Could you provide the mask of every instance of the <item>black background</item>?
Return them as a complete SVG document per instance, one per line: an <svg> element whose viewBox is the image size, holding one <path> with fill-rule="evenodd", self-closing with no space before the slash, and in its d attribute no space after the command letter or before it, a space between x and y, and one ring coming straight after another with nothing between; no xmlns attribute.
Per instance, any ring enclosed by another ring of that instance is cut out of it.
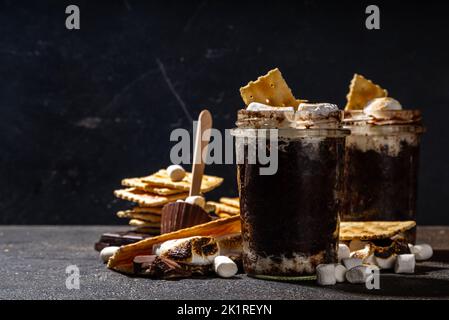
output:
<svg viewBox="0 0 449 320"><path fill-rule="evenodd" d="M449 117L449 55L446 44L449 38L449 6L442 1L409 2L309 1L164 1L156 2L134 1L75 1L0 1L0 223L13 224L106 224L124 223L114 216L116 211L127 206L126 202L114 199L112 192L124 177L143 176L169 164L170 132L178 127L191 129L190 117L196 117L205 106L213 113L216 129L233 128L237 110L243 106L237 89L275 66L279 67L296 96L314 101L330 101L344 107L349 82L354 72L364 74L385 88L407 108L422 109L428 132L423 136L418 207L418 222L424 224L449 224L447 204L449 197L448 157ZM207 173L225 176L225 184L208 196L213 197L236 195L235 168L231 165L216 165L206 168ZM365 9L368 4L379 4L381 12L381 30L368 31L365 27ZM65 9L68 4L78 4L81 11L81 30L67 30Z"/></svg>

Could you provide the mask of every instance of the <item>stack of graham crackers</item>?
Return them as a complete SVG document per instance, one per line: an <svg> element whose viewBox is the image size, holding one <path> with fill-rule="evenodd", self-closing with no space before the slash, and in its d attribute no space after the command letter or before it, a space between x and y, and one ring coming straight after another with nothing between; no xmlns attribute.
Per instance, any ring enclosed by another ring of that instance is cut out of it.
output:
<svg viewBox="0 0 449 320"><path fill-rule="evenodd" d="M155 235L160 233L161 214L162 208L165 204L179 200L184 200L188 195L192 177L191 173L186 173L186 176L180 181L175 182L171 180L166 170L163 169L151 175L143 177L122 179L121 184L127 188L114 191L114 195L118 198L136 203L137 205L131 209L117 212L117 217L130 219L129 224L136 227L136 232L146 233ZM203 194L217 188L223 182L223 178L219 177L204 175L202 180L201 191Z"/></svg>
<svg viewBox="0 0 449 320"><path fill-rule="evenodd" d="M227 197L223 197L219 199L219 202L209 201L206 204L209 206L214 207L215 211L215 214L221 218L230 217L230 216L239 215L240 213L240 209L239 198L237 197L231 198Z"/></svg>

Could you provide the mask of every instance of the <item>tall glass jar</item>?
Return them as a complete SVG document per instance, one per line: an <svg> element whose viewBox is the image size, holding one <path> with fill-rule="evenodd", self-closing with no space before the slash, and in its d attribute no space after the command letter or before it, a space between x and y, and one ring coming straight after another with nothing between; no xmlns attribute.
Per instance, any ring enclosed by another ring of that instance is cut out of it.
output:
<svg viewBox="0 0 449 320"><path fill-rule="evenodd" d="M346 138L345 171L345 192L344 211L341 220L348 221L371 221L378 220L393 221L416 220L416 207L420 142L420 138L424 130L423 126L417 121L410 120L406 122L394 120L383 121L379 123L372 120L360 120L349 118L345 121L345 128L350 129L351 135ZM415 242L416 231L413 229L405 234L410 242ZM391 114L400 114L405 111L396 111ZM420 115L415 119L420 119Z"/></svg>
<svg viewBox="0 0 449 320"><path fill-rule="evenodd" d="M315 268L319 263L336 263L339 232L339 216L341 209L345 138L349 131L339 128L339 114L334 114L330 126L301 125L302 121L286 120L281 112L248 112L241 110L239 114L238 127L231 132L236 139L236 147L238 163L238 180L242 226L244 270L248 275L261 278L281 280L315 279ZM277 161L276 171L265 174L261 169L268 167L257 157L251 157L251 153L268 151L271 157Z"/></svg>

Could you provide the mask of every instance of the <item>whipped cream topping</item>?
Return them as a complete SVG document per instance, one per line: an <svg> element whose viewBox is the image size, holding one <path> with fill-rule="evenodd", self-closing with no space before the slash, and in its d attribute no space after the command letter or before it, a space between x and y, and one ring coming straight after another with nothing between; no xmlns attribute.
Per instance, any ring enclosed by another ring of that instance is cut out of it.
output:
<svg viewBox="0 0 449 320"><path fill-rule="evenodd" d="M419 124L422 119L420 110L404 110L401 104L396 100L390 97L383 97L374 99L368 102L363 110L355 110L345 111L343 122L353 126L362 126L369 124L379 126L405 124Z"/></svg>
<svg viewBox="0 0 449 320"><path fill-rule="evenodd" d="M368 102L363 111L365 114L370 115L378 111L393 110L402 110L402 107L400 103L396 100L392 98L388 97L384 97L380 98L376 98Z"/></svg>

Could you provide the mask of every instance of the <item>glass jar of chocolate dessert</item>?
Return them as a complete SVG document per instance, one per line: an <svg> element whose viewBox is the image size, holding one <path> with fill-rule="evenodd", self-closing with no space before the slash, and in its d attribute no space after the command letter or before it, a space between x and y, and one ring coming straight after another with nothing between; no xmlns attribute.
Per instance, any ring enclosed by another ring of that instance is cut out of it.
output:
<svg viewBox="0 0 449 320"><path fill-rule="evenodd" d="M424 130L421 124L421 113L416 110L378 110L365 108L365 111L359 111L345 112L344 127L351 130L351 135L346 138L345 175L345 192L344 211L342 217L342 221L392 221L415 220L419 161L420 137ZM405 234L408 241L414 243L416 234L415 228ZM392 98L382 98L378 101L384 100Z"/></svg>
<svg viewBox="0 0 449 320"><path fill-rule="evenodd" d="M337 252L339 232L339 216L341 209L345 138L350 132L340 127L341 113L335 105L325 104L305 104L299 107L299 111L257 111L239 110L238 115L237 128L232 130L236 147L243 245L243 262L245 271L248 275L261 278L279 280L292 280L315 279L315 269L318 264L337 262Z"/></svg>

